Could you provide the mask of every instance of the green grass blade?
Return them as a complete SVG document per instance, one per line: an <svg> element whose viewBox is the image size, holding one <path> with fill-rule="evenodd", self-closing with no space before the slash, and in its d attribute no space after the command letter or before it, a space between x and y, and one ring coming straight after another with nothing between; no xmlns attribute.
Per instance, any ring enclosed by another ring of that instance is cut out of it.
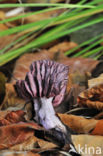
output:
<svg viewBox="0 0 103 156"><path fill-rule="evenodd" d="M75 4L71 4L59 3L19 3L15 4L0 4L0 8L5 8L20 7L55 7L70 8L94 8L95 6L84 5L80 5L76 4L75 6Z"/></svg>

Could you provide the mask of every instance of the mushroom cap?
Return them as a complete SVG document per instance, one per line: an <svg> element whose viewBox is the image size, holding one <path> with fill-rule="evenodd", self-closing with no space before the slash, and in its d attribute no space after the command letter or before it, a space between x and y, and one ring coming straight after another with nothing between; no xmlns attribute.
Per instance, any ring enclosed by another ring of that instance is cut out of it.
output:
<svg viewBox="0 0 103 156"><path fill-rule="evenodd" d="M66 88L68 80L68 77L69 67L65 65L49 60L40 60L32 63L30 67L30 71L26 74L25 80L18 80L16 83L16 88L19 95L21 97L27 100L31 100L34 98L39 98L44 97L48 98L53 97L53 101L52 102L53 106L56 106L60 104L64 98L65 92L66 92Z"/></svg>

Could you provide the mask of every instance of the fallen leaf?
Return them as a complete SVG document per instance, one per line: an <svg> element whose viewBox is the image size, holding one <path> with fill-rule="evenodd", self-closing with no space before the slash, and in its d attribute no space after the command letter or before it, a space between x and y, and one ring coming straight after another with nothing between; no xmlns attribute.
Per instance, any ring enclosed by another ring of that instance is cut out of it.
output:
<svg viewBox="0 0 103 156"><path fill-rule="evenodd" d="M72 130L78 133L88 133L93 129L95 128L96 124L98 121L94 119L87 119L83 117L73 115L63 114L58 114L58 115L63 123L70 127Z"/></svg>
<svg viewBox="0 0 103 156"><path fill-rule="evenodd" d="M9 121L5 119L0 117L0 126L9 125L10 125L10 122Z"/></svg>
<svg viewBox="0 0 103 156"><path fill-rule="evenodd" d="M59 43L49 49L49 52L52 52L50 53L55 52L65 52L69 50L78 46L76 43L72 42L69 42L65 41L60 43Z"/></svg>
<svg viewBox="0 0 103 156"><path fill-rule="evenodd" d="M0 24L0 31L8 29L8 26L4 24ZM0 11L0 20L6 19L5 18L5 13L2 11ZM0 46L1 46L1 45L0 44Z"/></svg>
<svg viewBox="0 0 103 156"><path fill-rule="evenodd" d="M43 139L38 139L38 138L34 136L32 137L31 137L22 143L15 145L9 148L11 150L20 151L24 151L24 150L28 151L29 149L29 151L35 149L36 151L36 148L39 152L43 150L44 148L46 150L51 149L56 147L58 146L50 142L42 140Z"/></svg>
<svg viewBox="0 0 103 156"><path fill-rule="evenodd" d="M23 142L29 138L34 136L34 130L39 128L40 127L36 124L32 122L33 123L26 123L20 122L22 123L8 125L6 126L1 126L0 129L0 149L6 149L12 146Z"/></svg>
<svg viewBox="0 0 103 156"><path fill-rule="evenodd" d="M6 25L2 24L0 24L0 31L2 31L8 29L8 27Z"/></svg>
<svg viewBox="0 0 103 156"><path fill-rule="evenodd" d="M0 19L4 19L5 17L5 13L2 11L0 11Z"/></svg>
<svg viewBox="0 0 103 156"><path fill-rule="evenodd" d="M23 121L24 123L25 119L24 116L26 113L24 111L20 110L16 111L13 111L9 113L5 116L5 119L9 121L11 123L19 123L17 122Z"/></svg>
<svg viewBox="0 0 103 156"><path fill-rule="evenodd" d="M99 61L88 58L84 58L79 57L75 58L70 58L63 60L63 58L60 62L64 63L65 64L70 66L70 73L78 72L82 74L85 74L87 72L91 72L99 62Z"/></svg>
<svg viewBox="0 0 103 156"><path fill-rule="evenodd" d="M18 110L18 111L12 111L12 112L9 112L7 111L7 113L5 113L5 115L2 115L3 113L1 113L2 111L0 112L0 126L9 125L13 123L18 123L18 122L21 122L21 121L24 122L25 121L24 115L25 115L25 112L21 110ZM5 112L6 112L6 111Z"/></svg>
<svg viewBox="0 0 103 156"><path fill-rule="evenodd" d="M49 12L40 13L35 15L31 15L28 17L24 18L24 23L29 23L38 21L51 18L56 16L60 14L65 10L63 9L56 9L58 10L47 11Z"/></svg>
<svg viewBox="0 0 103 156"><path fill-rule="evenodd" d="M6 115L12 111L9 110L2 110L4 111L0 111L0 116L1 118L5 118Z"/></svg>
<svg viewBox="0 0 103 156"><path fill-rule="evenodd" d="M94 108L100 110L100 111L103 110L103 84L100 84L84 91L81 93L80 94L78 97L78 102L79 106L83 106L91 108Z"/></svg>
<svg viewBox="0 0 103 156"><path fill-rule="evenodd" d="M96 126L91 133L93 135L103 135L103 120L99 120L96 125Z"/></svg>
<svg viewBox="0 0 103 156"><path fill-rule="evenodd" d="M1 50L6 47L6 46L10 44L11 44L16 38L17 40L16 35L10 35L6 36L0 37L0 50Z"/></svg>

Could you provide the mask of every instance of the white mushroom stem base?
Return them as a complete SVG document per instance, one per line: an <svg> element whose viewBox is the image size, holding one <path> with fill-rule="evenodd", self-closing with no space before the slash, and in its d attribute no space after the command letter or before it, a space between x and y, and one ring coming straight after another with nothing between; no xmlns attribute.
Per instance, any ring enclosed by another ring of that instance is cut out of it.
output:
<svg viewBox="0 0 103 156"><path fill-rule="evenodd" d="M58 117L56 116L55 111L53 107L52 102L53 98L52 97L50 98L42 97L44 98L40 98L40 100L34 99L34 108L36 113L35 118L36 121L38 122L39 119L39 123L42 125L43 125L44 128L48 130L54 128L58 130L60 130L65 133L66 132L66 128L65 127Z"/></svg>

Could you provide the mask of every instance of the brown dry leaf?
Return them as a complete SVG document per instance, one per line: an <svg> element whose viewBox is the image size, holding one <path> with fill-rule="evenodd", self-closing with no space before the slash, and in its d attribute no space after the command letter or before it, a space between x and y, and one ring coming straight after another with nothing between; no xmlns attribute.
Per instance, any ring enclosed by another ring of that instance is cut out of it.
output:
<svg viewBox="0 0 103 156"><path fill-rule="evenodd" d="M0 24L0 31L8 29L8 28L9 27L4 24ZM0 20L6 19L5 18L5 13L2 11L0 11ZM0 43L0 45L1 45L1 44Z"/></svg>
<svg viewBox="0 0 103 156"><path fill-rule="evenodd" d="M0 24L0 31L8 29L8 27L6 25L2 24Z"/></svg>
<svg viewBox="0 0 103 156"><path fill-rule="evenodd" d="M13 42L14 40L15 37L16 39L16 35L10 35L8 36L4 36L0 38L0 49L6 48L4 47L6 46Z"/></svg>
<svg viewBox="0 0 103 156"><path fill-rule="evenodd" d="M88 133L93 129L95 128L96 124L98 121L94 119L86 119L83 117L73 115L65 114L58 114L58 115L62 121L62 122L68 126L73 130L78 133Z"/></svg>
<svg viewBox="0 0 103 156"><path fill-rule="evenodd" d="M103 120L99 120L96 125L96 126L91 133L93 135L103 135Z"/></svg>
<svg viewBox="0 0 103 156"><path fill-rule="evenodd" d="M21 122L21 121L24 122L26 121L24 117L24 116L26 113L24 111L20 110L16 111L9 112L3 117L2 118L0 113L0 126L9 125L9 124Z"/></svg>
<svg viewBox="0 0 103 156"><path fill-rule="evenodd" d="M9 113L5 116L5 119L9 121L11 123L17 123L21 121L25 122L23 121L25 121L24 115L26 114L23 110L19 110L17 111L13 111Z"/></svg>
<svg viewBox="0 0 103 156"><path fill-rule="evenodd" d="M26 150L26 151L35 149L35 152L36 150L40 152L41 151L45 149L46 150L51 149L57 147L56 145L50 142L42 140L43 139L38 139L38 138L34 136L32 137L31 137L27 140L22 143L15 145L9 148L11 150L22 151Z"/></svg>
<svg viewBox="0 0 103 156"><path fill-rule="evenodd" d="M8 110L3 110L5 111L0 111L0 118L5 118L6 115L12 111Z"/></svg>
<svg viewBox="0 0 103 156"><path fill-rule="evenodd" d="M76 43L72 42L69 42L65 41L61 43L59 43L49 49L49 52L60 52L58 51L62 52L65 52L69 50L78 46Z"/></svg>
<svg viewBox="0 0 103 156"><path fill-rule="evenodd" d="M91 72L95 67L98 63L99 61L88 58L83 58L77 57L79 58L69 58L65 60L60 61L65 64L70 66L70 71L71 73L78 72L82 74L86 73L87 72Z"/></svg>
<svg viewBox="0 0 103 156"><path fill-rule="evenodd" d="M99 77L88 80L88 87L91 88L95 86L96 85L102 84L103 82L103 75L102 73Z"/></svg>
<svg viewBox="0 0 103 156"><path fill-rule="evenodd" d="M0 11L0 19L4 19L5 17L5 13L2 11Z"/></svg>
<svg viewBox="0 0 103 156"><path fill-rule="evenodd" d="M14 88L13 84L9 83L6 83L6 94L4 99L3 102L0 107L1 109L5 109L9 107L11 107L14 106L12 107L17 106L18 108L22 108L24 106L25 102L23 99L19 98Z"/></svg>
<svg viewBox="0 0 103 156"><path fill-rule="evenodd" d="M39 129L39 126L35 123L34 122L30 123L25 123L21 122L17 124L13 124L5 126L1 126L0 129L0 149L6 149L12 146L23 142L29 138L34 136L34 131L35 129Z"/></svg>
<svg viewBox="0 0 103 156"><path fill-rule="evenodd" d="M84 156L98 156L96 155L100 156L103 156L102 143L103 145L103 136L98 136L84 135L72 135L72 139L73 143L75 146L79 154L81 151L81 155ZM82 149L80 152L81 147Z"/></svg>
<svg viewBox="0 0 103 156"><path fill-rule="evenodd" d="M29 23L38 21L46 19L51 18L60 14L65 10L63 9L57 9L59 10L48 11L50 12L41 13L36 15L32 15L25 18L24 19L24 23Z"/></svg>
<svg viewBox="0 0 103 156"><path fill-rule="evenodd" d="M80 94L78 97L78 103L80 106L84 106L90 108L94 108L99 110L103 110L103 84L99 84L101 85L98 85L86 90L81 93Z"/></svg>

